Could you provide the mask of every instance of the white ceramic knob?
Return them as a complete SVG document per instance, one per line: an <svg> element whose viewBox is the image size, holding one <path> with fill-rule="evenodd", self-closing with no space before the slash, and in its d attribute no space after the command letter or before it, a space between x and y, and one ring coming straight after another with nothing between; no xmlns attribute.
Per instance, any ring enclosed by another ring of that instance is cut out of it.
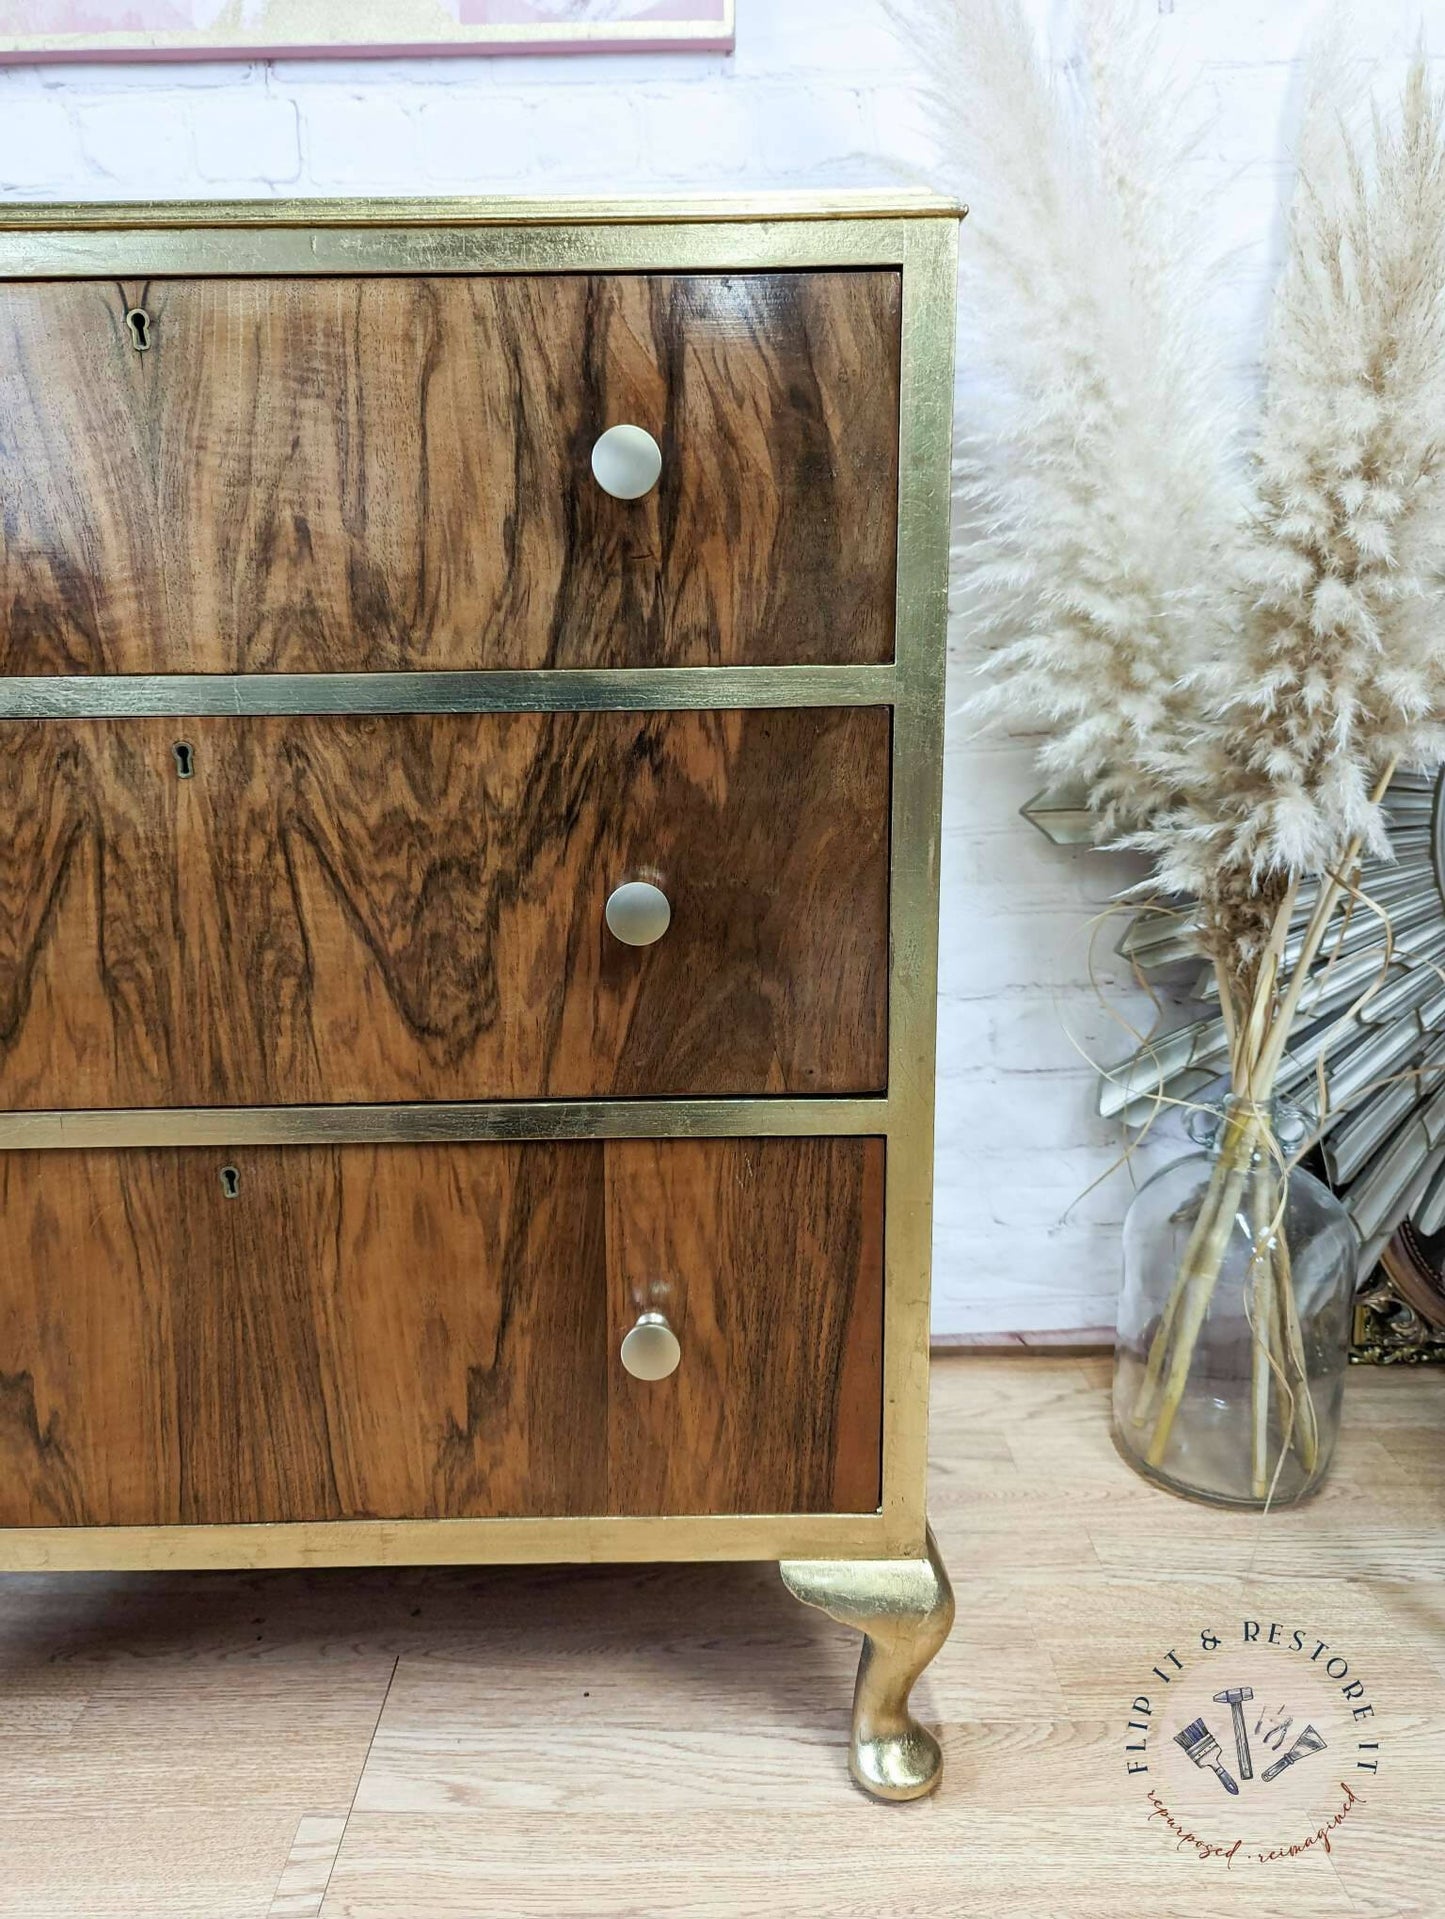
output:
<svg viewBox="0 0 1445 1919"><path fill-rule="evenodd" d="M623 943L635 947L648 946L661 939L670 926L671 906L666 894L654 884L644 881L630 881L619 885L608 898L605 910L606 923L613 936Z"/></svg>
<svg viewBox="0 0 1445 1919"><path fill-rule="evenodd" d="M662 450L651 434L641 427L629 424L620 424L605 430L593 447L591 461L594 477L605 492L616 498L629 501L643 497L656 486L662 470Z"/></svg>
<svg viewBox="0 0 1445 1919"><path fill-rule="evenodd" d="M680 1341L662 1313L646 1311L622 1340L620 1351L621 1362L630 1375L642 1381L658 1381L671 1375L679 1366L681 1355Z"/></svg>

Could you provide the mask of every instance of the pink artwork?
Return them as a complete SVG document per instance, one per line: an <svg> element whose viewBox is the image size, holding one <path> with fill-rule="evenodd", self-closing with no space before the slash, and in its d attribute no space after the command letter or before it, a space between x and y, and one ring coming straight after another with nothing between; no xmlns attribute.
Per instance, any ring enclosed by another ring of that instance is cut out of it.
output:
<svg viewBox="0 0 1445 1919"><path fill-rule="evenodd" d="M0 0L0 64L63 60L186 59L629 50L731 51L735 0Z"/></svg>

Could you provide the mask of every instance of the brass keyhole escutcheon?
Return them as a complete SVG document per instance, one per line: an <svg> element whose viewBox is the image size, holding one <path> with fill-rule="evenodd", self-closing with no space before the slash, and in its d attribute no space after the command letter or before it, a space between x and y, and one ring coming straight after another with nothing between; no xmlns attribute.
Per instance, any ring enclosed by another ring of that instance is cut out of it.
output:
<svg viewBox="0 0 1445 1919"><path fill-rule="evenodd" d="M136 307L125 312L125 322L130 331L133 345L138 352L149 351L152 343L150 318L144 308Z"/></svg>
<svg viewBox="0 0 1445 1919"><path fill-rule="evenodd" d="M190 780L194 775L194 750L190 743L182 741L174 744L172 749L176 767L177 778Z"/></svg>
<svg viewBox="0 0 1445 1919"><path fill-rule="evenodd" d="M220 1179L224 1196L228 1199L235 1199L239 1196L240 1176L239 1171L234 1165L225 1165L220 1170Z"/></svg>

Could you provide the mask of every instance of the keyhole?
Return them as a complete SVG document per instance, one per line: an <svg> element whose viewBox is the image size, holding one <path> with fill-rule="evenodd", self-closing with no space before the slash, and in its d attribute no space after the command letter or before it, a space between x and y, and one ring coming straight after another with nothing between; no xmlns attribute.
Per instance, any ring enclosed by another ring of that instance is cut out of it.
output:
<svg viewBox="0 0 1445 1919"><path fill-rule="evenodd" d="M194 776L194 753L191 744L187 742L178 742L173 745L173 750L178 778L189 779Z"/></svg>
<svg viewBox="0 0 1445 1919"><path fill-rule="evenodd" d="M151 345L149 316L143 308L137 307L127 311L124 317L131 334L135 349L140 352L148 351Z"/></svg>
<svg viewBox="0 0 1445 1919"><path fill-rule="evenodd" d="M239 1187L239 1172L236 1167L228 1165L220 1168L220 1178L224 1196L228 1199L234 1199L238 1197Z"/></svg>

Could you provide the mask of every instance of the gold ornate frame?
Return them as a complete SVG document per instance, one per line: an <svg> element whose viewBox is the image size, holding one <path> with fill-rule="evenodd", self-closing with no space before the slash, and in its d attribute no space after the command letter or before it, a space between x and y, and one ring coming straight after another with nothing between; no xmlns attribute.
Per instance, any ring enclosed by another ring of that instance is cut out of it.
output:
<svg viewBox="0 0 1445 1919"><path fill-rule="evenodd" d="M924 1556L938 882L958 223L962 208L928 193L890 192L675 201L319 201L161 205L10 206L0 214L0 279L238 275L708 271L897 267L903 274L896 652L891 665L351 675L76 677L0 680L0 719L223 712L403 711L882 705L893 711L888 1091L882 1098L577 1101L0 1114L0 1149L625 1137L859 1134L887 1139L882 1507L858 1514L369 1521L0 1531L0 1569L63 1569L687 1559L916 1559Z"/></svg>
<svg viewBox="0 0 1445 1919"><path fill-rule="evenodd" d="M1407 1221L1383 1253L1379 1266L1355 1299L1351 1357L1354 1363L1388 1365L1445 1364L1445 1329L1441 1323L1441 1301L1424 1276L1429 1269L1411 1224Z"/></svg>

